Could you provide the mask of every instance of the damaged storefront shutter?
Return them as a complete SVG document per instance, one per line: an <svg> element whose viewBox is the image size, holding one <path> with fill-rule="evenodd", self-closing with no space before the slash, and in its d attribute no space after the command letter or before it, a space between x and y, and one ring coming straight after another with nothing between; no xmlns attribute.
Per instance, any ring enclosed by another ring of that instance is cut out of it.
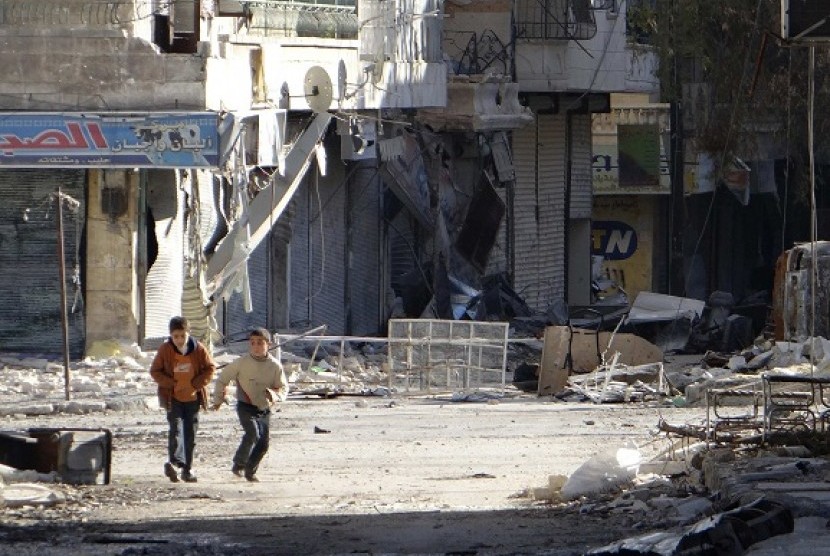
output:
<svg viewBox="0 0 830 556"><path fill-rule="evenodd" d="M495 240L488 256L487 267L484 275L487 276L504 273L508 271L508 255L507 216L505 215L501 220L495 236ZM501 200L504 207L508 207L508 190L504 183L495 188L496 193Z"/></svg>
<svg viewBox="0 0 830 556"><path fill-rule="evenodd" d="M566 135L565 120L564 116L539 114L537 118L537 124L515 131L513 149L516 171L514 201L514 288L532 309L543 311L557 298L565 298L565 244L566 204L565 169Z"/></svg>
<svg viewBox="0 0 830 556"><path fill-rule="evenodd" d="M396 297L400 297L402 303L400 308L408 315L420 315L426 305L430 300L432 285L427 282L423 266L417 257L415 248L417 244L416 221L406 210L400 210L389 223L388 230L390 285L394 292Z"/></svg>
<svg viewBox="0 0 830 556"><path fill-rule="evenodd" d="M86 174L85 170L41 169L9 169L0 171L0 185L4 192L4 201L0 208L0 292L0 350L44 354L60 354L64 350L61 321L61 297L57 249L56 206L53 196L60 185L63 194L81 203L78 208L70 210L65 202L63 212L64 250L67 281L66 288L69 330L68 334L70 357L77 358L83 355L85 341L84 309L79 280L72 284L76 270L80 271L80 256L83 239L82 232L85 226L86 202L85 192Z"/></svg>
<svg viewBox="0 0 830 556"><path fill-rule="evenodd" d="M178 183L175 171L169 170L146 170L147 245L152 246L148 250L147 270L144 287L144 345L150 349L156 349L161 341L169 335L168 324L171 317L181 313L181 294L183 287L184 250L183 193Z"/></svg>

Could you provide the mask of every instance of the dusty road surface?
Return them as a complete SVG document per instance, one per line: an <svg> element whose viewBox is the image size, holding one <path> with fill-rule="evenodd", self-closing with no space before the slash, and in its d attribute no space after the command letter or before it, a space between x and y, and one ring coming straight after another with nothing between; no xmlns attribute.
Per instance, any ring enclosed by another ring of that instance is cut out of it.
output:
<svg viewBox="0 0 830 556"><path fill-rule="evenodd" d="M5 510L0 531L1 555L160 554L244 554L259 555L342 554L535 554L574 555L650 528L625 513L593 513L580 504L563 505L533 500L522 494L529 488L547 486L550 474L570 474L586 459L604 449L634 441L646 457L666 447L666 440L653 434L660 415L672 423L701 422L703 410L629 404L601 406L547 401L528 394L491 403L461 403L439 398L342 397L337 399L289 398L272 422L272 448L259 473L260 483L250 483L230 473L231 457L241 433L231 406L216 412L203 413L197 444L196 484L170 483L163 475L167 427L163 412L149 410L69 416L5 418L2 429L35 427L107 427L115 434L111 485L74 487L61 485L68 501L54 507Z"/></svg>

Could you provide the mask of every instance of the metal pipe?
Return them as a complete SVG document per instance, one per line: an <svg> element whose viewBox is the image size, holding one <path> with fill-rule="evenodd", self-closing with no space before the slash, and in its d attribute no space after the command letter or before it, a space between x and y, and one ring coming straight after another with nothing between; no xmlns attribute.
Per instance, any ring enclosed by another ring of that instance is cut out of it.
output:
<svg viewBox="0 0 830 556"><path fill-rule="evenodd" d="M63 346L64 366L65 398L68 402L70 399L70 382L69 359L68 327L67 316L66 281L66 273L64 255L63 212L62 210L63 202L63 196L60 185L58 186L57 195L57 246L59 265L60 295L60 303Z"/></svg>

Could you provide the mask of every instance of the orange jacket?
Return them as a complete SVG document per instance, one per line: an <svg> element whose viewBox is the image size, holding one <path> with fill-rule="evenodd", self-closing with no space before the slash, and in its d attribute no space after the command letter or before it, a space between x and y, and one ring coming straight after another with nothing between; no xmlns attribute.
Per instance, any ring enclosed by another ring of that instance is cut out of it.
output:
<svg viewBox="0 0 830 556"><path fill-rule="evenodd" d="M169 338L159 347L150 369L150 375L158 385L159 404L168 411L171 406L175 382L173 374L176 356L176 348ZM207 386L211 381L215 372L215 364L211 356L201 343L191 337L188 341L188 353L195 358L196 367L192 385L198 394L200 405L207 410L208 400L208 393Z"/></svg>

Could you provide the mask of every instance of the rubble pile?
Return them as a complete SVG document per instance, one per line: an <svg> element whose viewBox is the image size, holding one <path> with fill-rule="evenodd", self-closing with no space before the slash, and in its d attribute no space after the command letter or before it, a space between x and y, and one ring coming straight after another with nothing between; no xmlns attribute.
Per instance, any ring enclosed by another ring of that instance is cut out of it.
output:
<svg viewBox="0 0 830 556"><path fill-rule="evenodd" d="M603 452L585 462L569 476L550 476L548 486L527 489L522 495L543 504L600 517L624 515L633 531L659 531L623 539L587 553L596 556L742 554L751 547L778 536L794 537L788 541L805 549L792 554L810 554L818 546L830 546L830 539L825 526L830 515L830 460L806 446L723 447L683 440L671 442L667 448L649 460L641 459L637 449L629 446ZM819 530L813 525L818 518L822 521ZM769 546L784 546L780 542Z"/></svg>

